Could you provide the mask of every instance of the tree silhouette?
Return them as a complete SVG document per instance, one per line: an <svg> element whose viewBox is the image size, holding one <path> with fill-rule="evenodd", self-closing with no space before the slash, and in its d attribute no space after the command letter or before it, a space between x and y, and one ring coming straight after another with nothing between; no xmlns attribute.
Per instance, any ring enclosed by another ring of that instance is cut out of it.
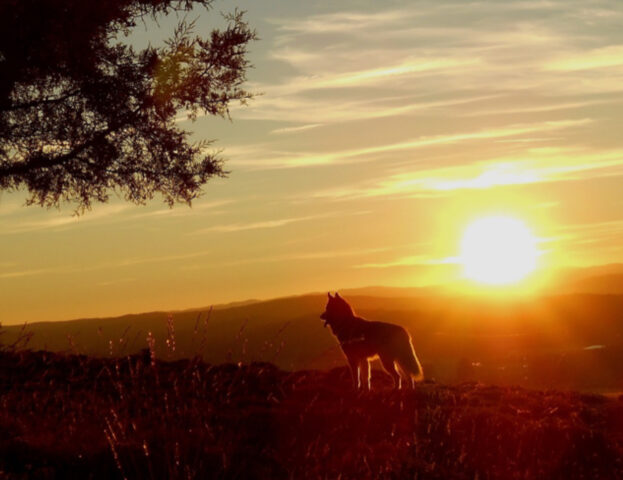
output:
<svg viewBox="0 0 623 480"><path fill-rule="evenodd" d="M226 175L219 154L205 152L209 142L190 143L189 132L180 129L176 120L182 111L193 119L200 113L228 117L231 101L244 102L252 96L243 86L248 68L247 46L256 36L245 21L241 12L226 15L226 28L213 30L203 37L194 35L192 22L180 21L173 35L160 48L150 47L138 51L120 40L146 18L176 12L187 12L196 6L210 7L213 0L112 0L91 2L82 0L3 0L0 4L0 190L29 190L28 204L57 207L63 201L75 203L80 212L95 202L106 202L113 190L129 201L141 204L159 193L170 206L177 202L191 203L210 177Z"/></svg>

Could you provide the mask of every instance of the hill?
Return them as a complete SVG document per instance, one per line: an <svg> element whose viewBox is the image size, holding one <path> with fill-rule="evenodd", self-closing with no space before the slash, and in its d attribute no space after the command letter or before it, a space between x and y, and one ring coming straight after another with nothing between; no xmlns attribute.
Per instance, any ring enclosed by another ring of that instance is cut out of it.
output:
<svg viewBox="0 0 623 480"><path fill-rule="evenodd" d="M556 275L556 280L551 288L551 292L570 294L580 293L587 294L605 294L618 295L623 294L623 264L609 264L580 268L570 268L559 271Z"/></svg>
<svg viewBox="0 0 623 480"><path fill-rule="evenodd" d="M623 401L598 396L466 383L450 386L427 382L413 390L393 391L388 377L375 372L372 393L355 393L345 367L324 371L285 372L268 363L208 365L200 361L152 362L148 354L120 359L98 359L81 356L63 356L46 352L4 352L0 354L0 477L8 479L41 478L79 478L104 479L127 478L275 479L298 478L386 479L403 478L440 479L541 479L620 478L623 474Z"/></svg>
<svg viewBox="0 0 623 480"><path fill-rule="evenodd" d="M539 297L490 298L474 296L461 296L416 289L385 289L373 296L373 288L343 294L363 317L401 324L410 331L427 376L443 382L475 381L540 388L556 388L598 391L619 391L623 389L623 295L568 294ZM326 369L344 365L344 359L330 330L323 328L319 316L326 304L326 294L311 294L211 309L167 313L157 312L111 318L36 323L23 327L5 327L0 338L4 344L53 351L103 357L132 355L146 347L148 334L155 341L156 357L169 360L199 356L209 363L268 361L285 370Z"/></svg>

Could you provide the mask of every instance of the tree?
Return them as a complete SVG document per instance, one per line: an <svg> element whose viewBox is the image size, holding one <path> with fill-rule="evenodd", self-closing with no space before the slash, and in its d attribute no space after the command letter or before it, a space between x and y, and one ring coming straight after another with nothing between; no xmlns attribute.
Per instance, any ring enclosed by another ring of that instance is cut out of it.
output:
<svg viewBox="0 0 623 480"><path fill-rule="evenodd" d="M183 112L193 119L200 113L229 117L229 103L236 101L244 102L253 96L243 88L248 67L247 46L256 36L238 11L226 16L227 27L213 30L204 38L194 35L192 22L180 21L172 37L161 47L149 47L138 51L120 40L148 16L190 11L195 5L210 8L212 0L1 0L0 5L0 190L29 190L28 204L57 207L63 202L76 203L78 212L89 208L94 201L105 202L113 190L131 202L142 204L159 193L169 205L179 202L192 203L210 177L226 175L219 154L205 152L209 142L190 143L188 132L181 129L175 119Z"/></svg>

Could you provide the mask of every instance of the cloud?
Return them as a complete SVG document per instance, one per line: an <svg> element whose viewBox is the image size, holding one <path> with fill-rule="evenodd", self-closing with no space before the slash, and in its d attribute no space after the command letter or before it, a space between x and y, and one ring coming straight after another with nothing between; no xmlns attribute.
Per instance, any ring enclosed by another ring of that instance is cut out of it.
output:
<svg viewBox="0 0 623 480"><path fill-rule="evenodd" d="M323 124L317 123L313 123L315 124L310 124L292 127L286 127L273 130L269 133L274 134L283 134L287 133L298 132L315 128L320 126Z"/></svg>
<svg viewBox="0 0 623 480"><path fill-rule="evenodd" d="M298 34L315 34L324 35L330 32L340 33L358 31L365 33L371 30L395 25L396 22L403 22L412 16L412 12L401 10L388 11L370 12L365 13L361 12L345 11L314 15L302 20L294 18L285 19L276 17L268 20L271 23L277 26L279 31L284 32L294 32ZM283 42L283 37L278 37Z"/></svg>
<svg viewBox="0 0 623 480"><path fill-rule="evenodd" d="M196 215L200 212L217 213L219 208L236 202L232 200L226 200L206 201L196 200L192 207L180 206L173 208L164 208L156 210L141 211L142 208L126 203L99 205L79 216L72 215L65 213L51 213L47 211L36 220L14 220L6 221L3 229L0 234L9 235L40 231L63 231L75 227L87 225L100 225L105 222L112 223L124 222L152 218L178 218ZM17 208L8 208L5 214L10 215L16 212ZM28 207L19 207L24 210Z"/></svg>
<svg viewBox="0 0 623 480"><path fill-rule="evenodd" d="M53 266L48 268L19 270L8 272L0 273L0 279L7 278L14 278L30 276L49 275L61 275L78 273L81 274L88 271L93 271L113 269L155 263L163 263L197 258L214 254L213 250L208 250L182 254L127 258L119 260L86 265L86 264ZM135 280L132 278L127 277L121 280L103 281L97 285L110 285L118 282Z"/></svg>
<svg viewBox="0 0 623 480"><path fill-rule="evenodd" d="M442 58L417 58L413 59L406 59L398 63L382 65L373 68L351 71L339 74L319 75L308 77L298 77L291 80L297 89L305 90L318 89L357 87L366 86L371 84L379 86L388 81L388 78L409 76L423 72L442 70L448 71L460 67L477 67L479 60L472 58L464 59Z"/></svg>
<svg viewBox="0 0 623 480"><path fill-rule="evenodd" d="M479 161L446 167L432 168L419 167L415 170L408 170L388 176L382 179L357 186L349 186L316 192L315 198L349 199L384 196L411 196L459 190L482 189L505 186L552 182L583 180L623 175L623 148L610 151L593 151L576 147L545 148L529 148L517 153L484 161Z"/></svg>
<svg viewBox="0 0 623 480"><path fill-rule="evenodd" d="M93 211L89 211L79 216L72 216L65 214L59 214L52 217L39 220L25 221L19 221L7 224L0 233L6 235L23 233L42 230L59 230L89 223L95 223L100 221L105 218L114 217L127 210L131 207L126 204L117 204L115 205L106 205L96 207Z"/></svg>
<svg viewBox="0 0 623 480"><path fill-rule="evenodd" d="M97 265L92 268L95 270L109 268L124 267L145 264L167 262L185 260L206 256L213 255L213 250L206 250L204 251L199 251L181 254L165 255L146 257L137 257L124 259L116 262Z"/></svg>
<svg viewBox="0 0 623 480"><path fill-rule="evenodd" d="M623 233L623 220L611 219L591 222L573 223L557 226L547 241L554 245L549 251L564 254L567 262L571 260L575 263L595 264L596 259L598 263L620 261L621 248L619 239Z"/></svg>
<svg viewBox="0 0 623 480"><path fill-rule="evenodd" d="M5 202L0 204L0 216L9 216L14 214L18 212L25 207L22 204L14 202L8 203Z"/></svg>
<svg viewBox="0 0 623 480"><path fill-rule="evenodd" d="M381 247L377 248L354 249L342 250L329 250L306 252L300 252L270 256L257 256L229 262L219 263L218 267L224 267L262 263L273 263L299 261L309 261L329 259L344 257L360 256L383 252L389 250L389 247ZM204 266L196 265L182 267L183 270L193 270L205 268Z"/></svg>
<svg viewBox="0 0 623 480"><path fill-rule="evenodd" d="M247 120L268 120L293 123L303 123L303 126L285 127L277 129L270 133L290 133L303 131L325 125L383 118L416 114L432 113L454 107L466 106L502 97L498 94L489 94L463 95L436 100L424 99L410 95L387 96L383 95L366 96L356 99L342 99L338 101L331 99L317 99L293 96L265 96L256 100L253 107L236 112L237 117ZM313 118L315 123L308 123L309 118Z"/></svg>
<svg viewBox="0 0 623 480"><path fill-rule="evenodd" d="M388 268L412 266L427 266L438 265L455 264L459 263L458 257L434 258L424 255L418 255L412 256L401 257L397 259L386 262L374 263L368 263L357 265L354 268Z"/></svg>
<svg viewBox="0 0 623 480"><path fill-rule="evenodd" d="M368 161L370 156L418 149L479 140L488 140L519 136L527 134L548 132L584 126L593 121L587 118L567 120L542 122L530 124L517 124L500 127L460 133L426 136L418 137L399 142L325 153L305 153L291 156L285 155L272 155L268 158L260 158L256 155L246 160L234 159L236 164L253 166L257 168L291 168L317 166Z"/></svg>
<svg viewBox="0 0 623 480"><path fill-rule="evenodd" d="M256 100L250 108L237 111L241 119L267 119L306 125L355 121L399 115L421 114L452 94L454 101L472 98L487 92L510 98L519 91L523 94L517 113L580 109L593 100L585 96L623 90L623 74L593 75L595 70L616 67L622 63L623 35L612 30L623 19L623 12L611 3L588 4L577 1L530 2L526 1L444 2L425 1L392 9L380 8L375 12L335 11L305 17L273 17L268 20L274 29L268 58L282 75L270 75L270 81L260 81L252 86L266 95ZM395 105L392 100L368 101L386 96L387 90L401 95L404 99ZM282 126L278 131L297 132L297 127Z"/></svg>
<svg viewBox="0 0 623 480"><path fill-rule="evenodd" d="M177 206L177 208L164 208L152 211L142 212L132 216L133 219L140 218L158 217L165 218L171 218L186 217L195 215L199 212L211 212L209 213L220 212L217 207L221 207L235 203L235 200L227 199L229 200L223 200L207 201L195 200L192 206Z"/></svg>
<svg viewBox="0 0 623 480"><path fill-rule="evenodd" d="M51 272L53 270L47 269L32 269L28 270L21 270L9 272L4 272L0 273L0 279L13 279L23 277L33 276Z"/></svg>
<svg viewBox="0 0 623 480"><path fill-rule="evenodd" d="M507 114L541 113L546 113L564 110L581 109L587 107L598 105L602 105L613 101L610 99L597 99L589 101L581 101L561 103L554 103L526 106L510 105L506 107L499 107L495 109L480 109L463 114L468 117L473 116L481 116Z"/></svg>
<svg viewBox="0 0 623 480"><path fill-rule="evenodd" d="M563 242L573 241L573 243L597 243L617 237L623 233L623 220L608 220L602 221L570 224L561 226L556 230L560 233L555 237L551 241L565 241Z"/></svg>
<svg viewBox="0 0 623 480"><path fill-rule="evenodd" d="M109 281L105 281L97 283L97 286L102 286L100 287L115 285L119 284L124 283L134 282L137 279L133 277L127 277L125 278L116 278L113 280Z"/></svg>
<svg viewBox="0 0 623 480"><path fill-rule="evenodd" d="M600 70L606 68L623 67L623 45L609 45L607 46L567 55L557 59L552 60L546 65L545 69L556 71L570 72L590 70Z"/></svg>
<svg viewBox="0 0 623 480"><path fill-rule="evenodd" d="M83 265L77 266L63 266L37 269L19 270L8 272L0 273L0 279L12 279L31 276L82 273L86 271L92 271L114 269L137 266L146 264L176 262L213 256L214 250L204 250L182 254L166 255L147 257L137 257L124 259L113 262L108 262L87 266ZM224 267L260 263L272 263L298 261L310 261L343 257L362 256L387 251L390 247L378 247L374 248L368 248L341 250L329 250L305 252L299 252L269 256L256 256L239 260L220 262L214 260L209 263L211 267ZM135 281L137 277L126 277L120 278L116 277L112 280L105 280L96 284L100 286L107 286ZM180 270L193 270L205 268L205 265L193 265L183 265Z"/></svg>
<svg viewBox="0 0 623 480"><path fill-rule="evenodd" d="M277 228L291 224L306 221L319 219L337 215L337 213L332 214L321 214L296 217L282 218L270 220L254 221L243 223L235 223L218 225L198 230L194 233L198 234L210 232L229 233L248 230L267 229Z"/></svg>

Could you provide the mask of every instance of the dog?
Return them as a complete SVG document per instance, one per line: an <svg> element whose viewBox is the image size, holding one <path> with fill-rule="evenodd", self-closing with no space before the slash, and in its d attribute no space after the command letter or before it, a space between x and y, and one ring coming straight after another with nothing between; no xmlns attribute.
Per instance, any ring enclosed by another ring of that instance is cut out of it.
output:
<svg viewBox="0 0 623 480"><path fill-rule="evenodd" d="M423 379L423 369L415 353L409 333L402 327L393 324L375 321L369 321L356 316L350 305L337 293L332 297L329 291L325 312L320 315L325 327L329 325L333 333L337 338L350 367L355 388L362 389L362 370L368 380L363 387L370 391L370 361L379 358L383 367L392 378L394 383L394 388L402 388L402 379L410 380L411 387L415 389L415 382Z"/></svg>

